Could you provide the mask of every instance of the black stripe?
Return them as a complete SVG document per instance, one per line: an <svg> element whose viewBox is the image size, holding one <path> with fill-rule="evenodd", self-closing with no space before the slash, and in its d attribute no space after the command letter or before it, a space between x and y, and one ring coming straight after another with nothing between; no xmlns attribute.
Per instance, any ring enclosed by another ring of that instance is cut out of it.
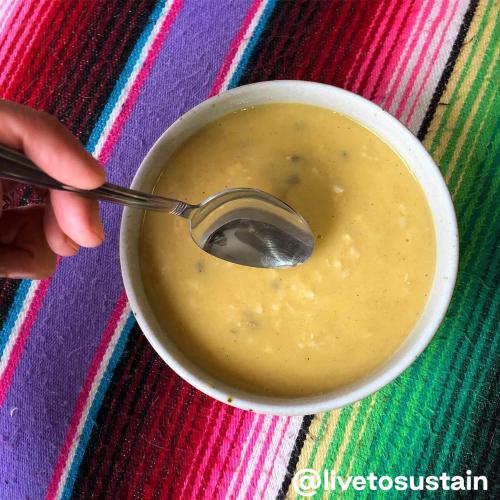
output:
<svg viewBox="0 0 500 500"><path fill-rule="evenodd" d="M131 417L133 416L142 422L146 413L136 414L136 408L145 387L147 378L150 376L151 369L154 363L157 359L157 355L150 346L145 345L145 348L150 351L150 356L142 370L142 374L133 398L129 407L121 410L126 410L128 422L123 428L118 439L112 443L108 442L107 447L113 447L114 449L110 462L109 472L106 475L111 479L107 484L103 494L104 498L118 498L108 491L111 485L117 485L122 486L122 481L127 479L123 476L126 471L126 466L121 470L116 470L117 461L123 449L124 439L128 431L128 427L131 423ZM155 386L159 378L159 370L154 384ZM139 376L139 370L134 372L134 377ZM116 481L115 475L121 476ZM141 336L145 344L146 342L142 336ZM135 437L139 434L137 431ZM133 447L129 456L133 451ZM125 392L130 392L126 390Z"/></svg>
<svg viewBox="0 0 500 500"><path fill-rule="evenodd" d="M282 24L282 20L286 18L289 8L289 4L284 0L278 0L268 20L250 57L246 66L243 70L240 78L235 85L242 85L259 81L258 73L265 65L271 49L269 41L272 40L271 34Z"/></svg>
<svg viewBox="0 0 500 500"><path fill-rule="evenodd" d="M83 493L85 487L95 483L95 474L99 477L100 473L95 471L96 467L102 467L103 456L109 446L107 430L104 426L106 421L112 422L123 409L122 404L126 396L128 388L127 380L132 377L146 347L142 334L136 322L131 331L125 348L115 368L111 382L108 388L92 429L91 435L83 457L73 489L74 498L86 498ZM110 409L114 402L114 410Z"/></svg>
<svg viewBox="0 0 500 500"><path fill-rule="evenodd" d="M440 100L446 88L465 40L478 5L479 0L472 0L465 14L456 39L452 48L451 52L433 96L417 135L418 139L422 141L425 137L436 111L437 107L440 103Z"/></svg>
<svg viewBox="0 0 500 500"><path fill-rule="evenodd" d="M314 415L306 415L303 419L302 424L297 436L295 444L290 457L285 476L280 489L277 495L277 500L284 500L290 486L294 473L295 475L296 468L308 431L313 419Z"/></svg>
<svg viewBox="0 0 500 500"><path fill-rule="evenodd" d="M318 4L314 2L314 6L309 14L304 20L300 20L305 14L310 4L303 2L298 11L295 19L295 23L293 23L289 33L288 32L286 40L277 58L277 63L266 78L266 80L273 80L279 78L286 78L289 73L290 69L286 56L291 46L297 44L297 37L301 37L303 35L299 30L299 34L297 32L301 26L307 28L308 25L314 17L318 9Z"/></svg>

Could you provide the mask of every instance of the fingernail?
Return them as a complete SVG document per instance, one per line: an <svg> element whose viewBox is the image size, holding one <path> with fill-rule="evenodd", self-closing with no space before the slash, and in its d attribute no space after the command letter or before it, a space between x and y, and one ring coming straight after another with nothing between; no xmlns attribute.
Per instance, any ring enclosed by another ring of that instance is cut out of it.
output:
<svg viewBox="0 0 500 500"><path fill-rule="evenodd" d="M74 252L75 253L79 252L80 246L70 238L67 238L67 243Z"/></svg>
<svg viewBox="0 0 500 500"><path fill-rule="evenodd" d="M97 220L94 225L93 232L101 242L104 240L105 236L104 229L102 223L100 219L97 219Z"/></svg>

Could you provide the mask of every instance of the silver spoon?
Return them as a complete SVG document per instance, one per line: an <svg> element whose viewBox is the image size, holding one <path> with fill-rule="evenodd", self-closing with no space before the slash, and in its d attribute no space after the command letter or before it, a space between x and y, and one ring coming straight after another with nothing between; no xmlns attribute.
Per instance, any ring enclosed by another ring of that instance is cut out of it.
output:
<svg viewBox="0 0 500 500"><path fill-rule="evenodd" d="M229 189L210 196L198 205L189 204L184 202L137 191L107 183L96 189L90 190L77 189L59 182L42 171L25 156L4 146L0 146L0 178L34 185L39 187L73 192L89 198L107 201L145 210L163 211L189 219L191 237L199 247L210 254L230 262L258 268L272 268L291 267L305 262L311 255L314 248L314 237L306 221L289 206L277 198L260 190L247 188Z"/></svg>

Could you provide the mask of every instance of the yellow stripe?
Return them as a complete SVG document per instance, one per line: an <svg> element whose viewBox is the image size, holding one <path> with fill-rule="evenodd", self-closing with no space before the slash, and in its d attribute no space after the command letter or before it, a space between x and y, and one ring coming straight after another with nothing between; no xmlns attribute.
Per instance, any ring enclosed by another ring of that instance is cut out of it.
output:
<svg viewBox="0 0 500 500"><path fill-rule="evenodd" d="M485 121L481 121L481 122L475 137L470 147L466 152L466 157L462 159L461 163L463 167L456 185L455 189L453 190L452 197L454 199L458 193L463 179L471 163L470 159L475 149L476 142L481 136L482 131ZM483 97L485 90L488 86L488 80L489 76L487 76L485 82L480 90L481 99L476 102L480 103ZM486 108L485 115L488 114L492 106L494 106L497 102L494 98L488 103L488 107ZM452 160L454 166L455 166L456 158L454 157L460 153L458 147ZM446 182L448 183L450 176L446 175ZM466 121L470 126L469 120ZM466 131L464 131L464 136L466 135Z"/></svg>
<svg viewBox="0 0 500 500"><path fill-rule="evenodd" d="M467 39L464 44L458 57L451 75L445 90L441 98L441 103L449 103L458 83L465 65L474 46L478 44L476 54L484 55L490 39L495 23L495 16L492 16L488 21L480 41L475 42L474 37L478 30L480 24L486 14L486 2L479 2L478 7L470 26ZM445 129L442 135L439 143L433 155L435 160L438 165L454 131L454 125L458 120L460 114L465 101L470 93L468 92L476 77L481 64L471 65L471 72L466 75L462 84L462 88L467 91L460 92L448 117ZM424 142L424 146L429 150L436 133L441 127L441 121L446 109L446 105L438 105ZM459 149L463 143L465 134L461 134L460 140L456 148ZM450 165L449 176L453 171L454 165Z"/></svg>

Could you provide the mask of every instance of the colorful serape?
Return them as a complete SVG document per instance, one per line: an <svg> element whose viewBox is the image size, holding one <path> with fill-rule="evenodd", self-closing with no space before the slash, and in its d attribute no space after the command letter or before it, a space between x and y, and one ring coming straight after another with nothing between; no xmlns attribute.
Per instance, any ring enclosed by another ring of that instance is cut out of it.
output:
<svg viewBox="0 0 500 500"><path fill-rule="evenodd" d="M321 81L349 89L377 103L401 120L421 139L439 165L452 194L459 222L461 255L458 283L448 315L432 343L409 370L382 391L342 410L299 418L270 417L238 410L212 400L186 384L161 361L143 337L131 315L121 281L118 252L120 208L106 205L102 209L108 239L102 247L62 261L50 281L0 281L0 495L1 499L80 498L267 499L296 497L291 480L298 469L334 470L339 475L461 475L486 475L490 484L484 498L499 497L496 473L499 461L499 442L495 432L499 409L498 386L498 267L499 37L499 2L494 0L167 0L0 0L0 96L55 113L103 164L110 181L127 185L152 143L177 117L207 97L239 84L272 79L299 79ZM454 497L458 492L326 491L321 486L313 498L418 497Z"/></svg>

